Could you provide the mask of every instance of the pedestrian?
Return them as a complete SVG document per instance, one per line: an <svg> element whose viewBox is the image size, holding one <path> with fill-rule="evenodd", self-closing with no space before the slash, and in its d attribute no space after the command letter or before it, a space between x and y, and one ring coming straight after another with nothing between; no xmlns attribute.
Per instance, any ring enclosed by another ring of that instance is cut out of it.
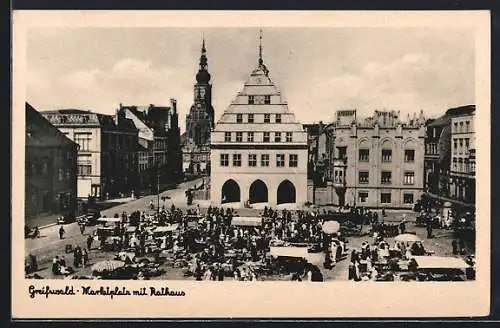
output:
<svg viewBox="0 0 500 328"><path fill-rule="evenodd" d="M61 267L65 266L63 267L66 267L66 263L65 258L66 257L62 256L59 261L59 266Z"/></svg>
<svg viewBox="0 0 500 328"><path fill-rule="evenodd" d="M82 223L80 225L80 231L82 235L84 234L85 230L85 225L86 224Z"/></svg>
<svg viewBox="0 0 500 328"><path fill-rule="evenodd" d="M456 240L454 239L452 242L452 249L453 255L458 255L459 251L458 250L458 244Z"/></svg>
<svg viewBox="0 0 500 328"><path fill-rule="evenodd" d="M93 241L93 238L90 234L87 239L87 246L88 250L91 250L92 245Z"/></svg>
<svg viewBox="0 0 500 328"><path fill-rule="evenodd" d="M406 227L405 222L406 222L404 218L403 217L403 221L400 224L399 229L400 227L400 233L403 234L406 232Z"/></svg>
<svg viewBox="0 0 500 328"><path fill-rule="evenodd" d="M59 270L59 262L60 264L59 257L57 256L55 256L52 261L52 272L54 275L58 274Z"/></svg>
<svg viewBox="0 0 500 328"><path fill-rule="evenodd" d="M87 264L89 259L88 255L89 256L88 252L86 248L84 248L82 252L83 258L83 267L84 269Z"/></svg>
<svg viewBox="0 0 500 328"><path fill-rule="evenodd" d="M60 239L63 239L63 234L64 236L65 231L62 225L61 224L59 231L59 235Z"/></svg>
<svg viewBox="0 0 500 328"><path fill-rule="evenodd" d="M430 222L427 226L427 238L432 238L432 225Z"/></svg>
<svg viewBox="0 0 500 328"><path fill-rule="evenodd" d="M465 243L463 239L461 238L459 238L459 250L460 254L464 255L466 251L465 247Z"/></svg>

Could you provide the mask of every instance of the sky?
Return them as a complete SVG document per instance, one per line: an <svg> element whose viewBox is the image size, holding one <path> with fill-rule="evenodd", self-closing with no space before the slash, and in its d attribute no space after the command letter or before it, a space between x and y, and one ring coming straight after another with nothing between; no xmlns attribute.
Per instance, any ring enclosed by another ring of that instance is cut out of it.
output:
<svg viewBox="0 0 500 328"><path fill-rule="evenodd" d="M336 111L342 109L358 109L358 116L370 116L376 110L399 110L404 118L409 113L424 111L427 117L436 117L444 113L448 108L475 103L474 88L474 30L450 28L280 28L263 28L263 59L270 72L269 76L279 87L297 119L303 123L328 122L334 120ZM110 114L114 114L120 103L127 105L169 105L171 97L177 99L181 132L185 127L185 116L193 102L193 88L199 61L202 37L206 40L208 67L212 77L214 106L217 120L242 88L247 77L257 65L259 28L82 28L38 27L29 29L27 36L27 101L39 111L66 108L75 108Z"/></svg>

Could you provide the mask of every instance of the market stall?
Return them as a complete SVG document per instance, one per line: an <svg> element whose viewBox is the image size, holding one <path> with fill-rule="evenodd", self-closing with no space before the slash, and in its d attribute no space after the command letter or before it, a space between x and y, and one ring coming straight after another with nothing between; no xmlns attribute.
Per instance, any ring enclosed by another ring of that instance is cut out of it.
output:
<svg viewBox="0 0 500 328"><path fill-rule="evenodd" d="M466 280L466 270L472 267L463 260L464 259L453 257L427 256L413 256L412 259L417 263L417 272L419 280L444 281L457 281Z"/></svg>
<svg viewBox="0 0 500 328"><path fill-rule="evenodd" d="M232 226L253 227L261 227L263 221L262 217L242 217L236 216L238 217L233 217L231 223Z"/></svg>

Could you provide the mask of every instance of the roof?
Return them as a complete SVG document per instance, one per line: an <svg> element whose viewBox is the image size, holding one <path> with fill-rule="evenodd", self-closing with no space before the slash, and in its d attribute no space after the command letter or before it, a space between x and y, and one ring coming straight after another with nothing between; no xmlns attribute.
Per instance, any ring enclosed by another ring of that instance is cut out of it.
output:
<svg viewBox="0 0 500 328"><path fill-rule="evenodd" d="M460 258L450 257L428 256L413 256L412 258L416 261L419 269L464 269L470 267L464 260Z"/></svg>
<svg viewBox="0 0 500 328"><path fill-rule="evenodd" d="M41 114L28 103L25 103L26 117L26 146L76 146L78 145L68 138L54 126Z"/></svg>
<svg viewBox="0 0 500 328"><path fill-rule="evenodd" d="M61 126L85 125L99 127L109 130L124 130L135 131L137 130L132 120L125 118L121 118L118 127L115 122L115 116L100 113L96 113L89 110L85 110L70 108L72 109L63 109L43 111L41 114L53 125L63 127Z"/></svg>
<svg viewBox="0 0 500 328"><path fill-rule="evenodd" d="M231 224L234 226L261 226L262 224L262 218L260 217L233 217Z"/></svg>
<svg viewBox="0 0 500 328"><path fill-rule="evenodd" d="M427 126L430 127L439 127L444 126L450 124L451 118L451 117L447 115L444 115L440 117L431 121Z"/></svg>
<svg viewBox="0 0 500 328"><path fill-rule="evenodd" d="M270 247L270 254L271 256L280 257L290 257L303 258L307 258L308 256L308 251L306 247Z"/></svg>
<svg viewBox="0 0 500 328"><path fill-rule="evenodd" d="M474 105L465 105L463 106L462 106L451 108L446 111L446 115L458 116L459 115L470 114L476 111L476 106Z"/></svg>
<svg viewBox="0 0 500 328"><path fill-rule="evenodd" d="M223 113L219 119L215 127L215 131L235 130L255 131L264 129L267 131L272 131L276 129L285 128L289 131L299 131L304 132L302 125L296 119L294 114L288 107L287 103L276 84L269 78L269 71L263 63L262 58L259 58L259 63L257 67L251 71L243 85L243 87ZM236 114L260 114L258 113L273 114L282 114L282 124L277 125L274 123L245 123L238 127L234 124ZM283 127L286 122L287 126Z"/></svg>

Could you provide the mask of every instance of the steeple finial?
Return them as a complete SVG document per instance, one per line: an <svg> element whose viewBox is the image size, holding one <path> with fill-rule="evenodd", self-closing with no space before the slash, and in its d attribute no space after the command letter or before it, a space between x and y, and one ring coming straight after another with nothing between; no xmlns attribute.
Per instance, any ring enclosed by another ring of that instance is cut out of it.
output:
<svg viewBox="0 0 500 328"><path fill-rule="evenodd" d="M259 40L259 65L262 65L263 64L262 51L262 29L260 29Z"/></svg>
<svg viewBox="0 0 500 328"><path fill-rule="evenodd" d="M208 83L210 79L210 75L208 72L208 62L206 52L205 42L204 35L202 35L202 43L201 54L199 64L199 70L196 76L196 80L200 83L204 83L204 84Z"/></svg>

